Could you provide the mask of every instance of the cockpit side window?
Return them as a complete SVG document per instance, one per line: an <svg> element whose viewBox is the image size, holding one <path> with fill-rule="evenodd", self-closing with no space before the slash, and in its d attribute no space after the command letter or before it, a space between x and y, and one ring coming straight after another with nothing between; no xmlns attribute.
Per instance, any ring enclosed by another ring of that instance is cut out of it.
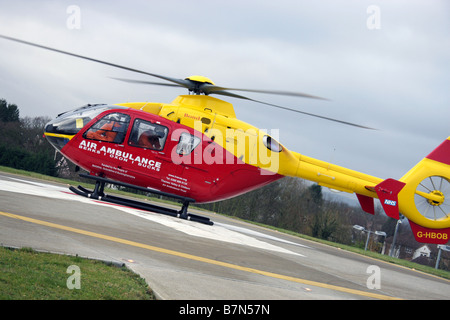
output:
<svg viewBox="0 0 450 320"><path fill-rule="evenodd" d="M190 134L186 132L182 132L180 136L178 144L176 150L177 154L183 155L187 155L191 153L199 144L201 140L200 138Z"/></svg>
<svg viewBox="0 0 450 320"><path fill-rule="evenodd" d="M134 123L128 144L132 146L161 151L163 149L168 135L169 129L165 126L140 119L135 119Z"/></svg>
<svg viewBox="0 0 450 320"><path fill-rule="evenodd" d="M123 143L128 127L130 121L130 117L128 115L120 113L110 113L102 118L93 125L85 132L83 136L84 138L102 141L116 143L118 144Z"/></svg>

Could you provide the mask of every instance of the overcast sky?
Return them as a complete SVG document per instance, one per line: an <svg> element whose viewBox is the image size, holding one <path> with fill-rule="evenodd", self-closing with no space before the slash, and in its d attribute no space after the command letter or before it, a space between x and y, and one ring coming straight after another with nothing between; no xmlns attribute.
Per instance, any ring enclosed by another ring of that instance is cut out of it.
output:
<svg viewBox="0 0 450 320"><path fill-rule="evenodd" d="M175 0L153 1L44 1L0 0L0 34L6 35L154 73L180 78L198 74L209 77L218 85L233 87L298 91L331 99L326 101L255 94L246 94L252 98L380 129L375 131L356 128L232 98L224 99L233 103L238 118L266 130L279 129L280 141L291 150L382 178L399 178L450 135L450 1L375 1L293 1ZM184 89L157 87L118 82L109 77L155 80L141 75L49 52L0 39L0 97L19 106L21 116L55 116L59 113L89 103L115 103L137 101L171 102L177 95L186 93Z"/></svg>

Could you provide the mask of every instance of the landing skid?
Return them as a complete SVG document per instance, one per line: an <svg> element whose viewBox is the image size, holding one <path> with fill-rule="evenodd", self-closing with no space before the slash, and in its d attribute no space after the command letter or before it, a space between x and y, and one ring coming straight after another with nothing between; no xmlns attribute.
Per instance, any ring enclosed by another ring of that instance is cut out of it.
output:
<svg viewBox="0 0 450 320"><path fill-rule="evenodd" d="M96 182L94 190L89 190L81 186L77 188L70 186L69 189L73 192L79 195L103 201L117 204L131 207L139 209L172 216L209 225L213 225L213 222L209 218L189 213L188 212L188 205L196 201L194 199L188 198L150 189L115 181L100 177L84 174L80 174L81 177L95 180ZM151 204L129 199L105 194L104 189L106 183L122 186L151 193L158 195L161 195L175 199L182 204L181 210L177 210Z"/></svg>

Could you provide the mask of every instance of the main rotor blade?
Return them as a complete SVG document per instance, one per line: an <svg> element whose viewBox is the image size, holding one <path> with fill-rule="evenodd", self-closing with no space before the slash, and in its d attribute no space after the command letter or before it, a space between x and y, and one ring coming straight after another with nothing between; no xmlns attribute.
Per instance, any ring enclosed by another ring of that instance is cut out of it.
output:
<svg viewBox="0 0 450 320"><path fill-rule="evenodd" d="M2 35L0 35L0 39L1 38L8 40L35 47L55 52L67 55L86 60L106 65L125 70L151 76L165 80L186 88L192 87L190 81L169 77L147 72L141 70L135 69L120 65L93 58L61 50L49 47L34 43L11 37Z"/></svg>
<svg viewBox="0 0 450 320"><path fill-rule="evenodd" d="M362 128L364 129L377 130L377 129L345 121L327 117L302 111L277 105L270 103L253 99L240 95L224 91L217 91L219 92L215 92L215 94L223 95L227 96L246 100L262 104L273 107L298 113L327 120L347 125Z"/></svg>
<svg viewBox="0 0 450 320"><path fill-rule="evenodd" d="M212 94L216 93L219 94L219 92L226 91L235 91L248 92L268 94L299 97L316 99L323 100L328 100L328 99L316 96L298 92L283 91L277 90L267 90L251 89L229 88L212 85L208 85L203 88L202 89L208 94Z"/></svg>
<svg viewBox="0 0 450 320"><path fill-rule="evenodd" d="M242 99L266 105L298 113L331 121L336 122L343 124L357 127L367 129L376 130L376 129L340 120L318 115L294 109L273 104L258 100L253 99L240 95L222 90L214 90L210 93L208 89L211 85L213 87L222 88L213 85L205 84L201 84L201 90L206 93L213 94L222 95L235 98ZM167 84L142 80L136 80L120 78L113 78L113 79L126 82L133 83L155 85L168 86L177 87L177 85L171 84ZM319 98L325 100L327 99ZM245 89L241 90L244 91Z"/></svg>
<svg viewBox="0 0 450 320"><path fill-rule="evenodd" d="M164 86L173 87L180 87L180 85L176 84L164 83L158 82L154 82L142 80L137 80L121 78L109 77L112 79L121 81L129 83L145 84L152 85Z"/></svg>
<svg viewBox="0 0 450 320"><path fill-rule="evenodd" d="M269 103L253 99L229 92L227 91L237 91L272 94L293 96L327 100L323 98L302 93L298 93L285 91L267 90L242 89L236 88L227 88L213 85L206 83L200 83L187 79L179 79L160 75L132 68L85 56L61 50L19 39L3 35L0 34L0 38L35 47L86 60L133 72L134 72L162 79L174 83L172 84L166 84L154 82L135 80L118 79L118 80L130 82L168 86L180 86L198 92L202 92L206 94L217 94L242 99L282 109L315 117L361 128L370 129L375 130L372 128L344 121L318 115Z"/></svg>

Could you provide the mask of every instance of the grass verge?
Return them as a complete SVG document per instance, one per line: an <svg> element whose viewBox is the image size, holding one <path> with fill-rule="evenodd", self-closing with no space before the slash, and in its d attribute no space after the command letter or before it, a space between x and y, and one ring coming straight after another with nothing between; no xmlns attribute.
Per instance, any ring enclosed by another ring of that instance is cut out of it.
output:
<svg viewBox="0 0 450 320"><path fill-rule="evenodd" d="M120 267L99 261L72 256L36 252L29 248L15 249L0 247L0 300L156 300L143 278L124 267Z"/></svg>

